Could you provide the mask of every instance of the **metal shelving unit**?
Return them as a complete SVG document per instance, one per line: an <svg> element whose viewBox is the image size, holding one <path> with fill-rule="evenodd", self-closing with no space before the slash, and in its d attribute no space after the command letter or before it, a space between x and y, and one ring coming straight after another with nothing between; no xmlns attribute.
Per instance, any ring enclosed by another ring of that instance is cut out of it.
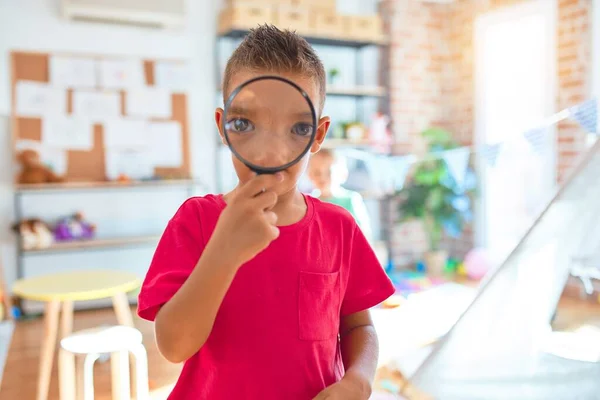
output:
<svg viewBox="0 0 600 400"><path fill-rule="evenodd" d="M138 181L129 183L109 182L71 182L56 184L44 184L16 185L14 192L14 201L15 217L17 221L23 220L24 215L22 201L24 197L57 194L63 193L76 194L87 193L91 194L110 191L160 190L171 189L185 189L187 197L193 196L196 187L204 187L203 183L192 180L156 180L154 181ZM46 256L61 253L71 253L87 251L109 250L115 250L140 246L155 246L159 239L160 235L133 236L108 238L97 238L89 240L78 240L66 242L57 242L47 248L34 250L23 250L21 237L17 234L17 279L25 278L24 267L24 258L32 256Z"/></svg>
<svg viewBox="0 0 600 400"><path fill-rule="evenodd" d="M385 68L381 68L378 79L380 86L365 86L363 80L363 72L361 67L364 60L363 50L367 48L378 47L382 65L387 64L388 46L389 42L386 37L379 40L360 40L313 36L303 36L311 45L339 47L353 49L356 75L354 87L345 87L327 86L327 97L347 97L355 99L355 115L357 120L364 120L364 99L378 98L378 108L385 113L389 113L389 94L387 90L389 77ZM392 260L391 228L389 210L393 196L377 196L376 200L380 203L381 213L381 230L382 236L388 250L388 259ZM370 145L366 140L356 141L341 139L327 138L325 146L333 148L353 147L363 149L368 149ZM233 29L217 34L217 41L226 40L240 40L250 31L242 29ZM220 191L224 190L222 180L223 172L220 165L220 157L217 157L215 170L217 186ZM215 47L217 79L216 89L220 92L220 80L221 76L219 46L218 42ZM217 149L222 149L223 146L217 134Z"/></svg>

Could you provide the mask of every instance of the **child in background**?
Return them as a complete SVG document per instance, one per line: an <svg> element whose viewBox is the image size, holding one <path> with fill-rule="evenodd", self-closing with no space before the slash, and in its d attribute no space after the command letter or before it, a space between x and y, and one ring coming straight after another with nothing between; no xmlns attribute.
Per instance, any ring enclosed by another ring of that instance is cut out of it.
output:
<svg viewBox="0 0 600 400"><path fill-rule="evenodd" d="M359 193L343 188L342 184L347 180L348 172L345 160L334 151L323 147L318 153L314 154L311 158L308 169L308 176L314 187L313 195L324 201L338 205L344 208L352 214L365 236L370 240L372 239L370 220L365 204L362 197Z"/></svg>
<svg viewBox="0 0 600 400"><path fill-rule="evenodd" d="M223 81L223 94L226 99L234 88L254 77L275 74L292 80L308 94L318 114L316 139L308 154L298 163L279 173L256 175L232 155L232 161L240 184L228 194L193 197L184 202L169 222L158 245L139 295L138 315L155 323L156 343L161 354L172 362L185 362L182 372L169 398L176 400L284 400L366 400L370 397L378 356L378 344L369 309L391 296L394 288L365 237L350 214L341 208L301 193L297 185L308 164L310 156L319 150L330 125L330 118L321 115L325 99L325 69L309 43L294 33L262 25L248 34L228 61ZM285 149L261 150L247 159L252 162L278 157ZM252 129L252 115L229 121ZM223 139L222 125L223 108L215 111L216 123Z"/></svg>

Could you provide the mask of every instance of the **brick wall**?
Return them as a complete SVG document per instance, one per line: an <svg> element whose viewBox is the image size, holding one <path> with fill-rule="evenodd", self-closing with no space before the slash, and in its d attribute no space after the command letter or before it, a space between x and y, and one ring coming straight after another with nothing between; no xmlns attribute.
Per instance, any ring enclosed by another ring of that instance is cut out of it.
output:
<svg viewBox="0 0 600 400"><path fill-rule="evenodd" d="M473 144L474 110L474 52L473 33L475 20L479 14L531 0L458 0L450 4L427 3L416 0L382 0L382 11L391 40L387 63L390 92L390 102L389 111L393 118L397 153L423 151L418 136L420 131L428 126L437 125L449 129L463 145ZM591 93L591 46L592 0L557 0L557 67L558 71L556 109L561 110L589 98ZM559 124L557 137L558 165L557 177L561 181L575 164L584 147L585 134L577 124L566 121ZM415 246L410 239L413 234L421 238L415 227L398 226L394 236L395 254L398 259L407 259L414 255ZM473 235L470 228L460 240L448 241L447 246L455 255L460 256L472 247Z"/></svg>

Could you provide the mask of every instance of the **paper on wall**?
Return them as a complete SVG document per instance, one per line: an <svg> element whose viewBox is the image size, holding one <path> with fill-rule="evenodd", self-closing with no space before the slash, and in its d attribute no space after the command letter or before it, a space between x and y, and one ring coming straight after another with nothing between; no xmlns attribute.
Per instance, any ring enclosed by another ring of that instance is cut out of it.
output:
<svg viewBox="0 0 600 400"><path fill-rule="evenodd" d="M65 90L41 82L21 80L16 83L16 115L23 117L40 117L51 114L66 114L66 108L67 102Z"/></svg>
<svg viewBox="0 0 600 400"><path fill-rule="evenodd" d="M94 122L102 122L108 119L118 117L121 115L121 101L120 94L116 92L90 91L73 91L73 115L75 115L88 118Z"/></svg>
<svg viewBox="0 0 600 400"><path fill-rule="evenodd" d="M86 119L72 116L62 115L46 116L42 121L41 141L44 146L50 148L56 148L68 150L73 150L90 151L93 147L93 123Z"/></svg>
<svg viewBox="0 0 600 400"><path fill-rule="evenodd" d="M154 76L154 80L156 86L168 89L175 92L186 92L190 84L191 76L188 63L181 63L165 61L155 61Z"/></svg>
<svg viewBox="0 0 600 400"><path fill-rule="evenodd" d="M15 148L17 152L30 149L36 151L39 155L42 163L53 171L56 175L64 175L67 171L67 152L62 149L45 147L41 142L30 140L20 140L15 143Z"/></svg>
<svg viewBox="0 0 600 400"><path fill-rule="evenodd" d="M167 122L150 122L148 126L148 130L152 147L151 153L153 158L153 162L156 166L165 167L180 167L183 163L183 151L182 132L181 125L176 121L171 121Z"/></svg>
<svg viewBox="0 0 600 400"><path fill-rule="evenodd" d="M127 89L145 86L145 74L142 60L133 59L113 60L104 59L100 61L99 67L100 73L100 85L102 88L113 89Z"/></svg>
<svg viewBox="0 0 600 400"><path fill-rule="evenodd" d="M72 88L86 88L90 89L97 87L97 77L96 60L89 58L61 56L51 56L49 65L50 81L55 87Z"/></svg>
<svg viewBox="0 0 600 400"><path fill-rule="evenodd" d="M108 180L115 180L122 174L132 179L147 179L154 177L154 166L151 155L147 150L136 150L110 149L105 149L105 160L106 176Z"/></svg>
<svg viewBox="0 0 600 400"><path fill-rule="evenodd" d="M126 93L125 110L127 115L136 117L157 118L170 118L172 115L172 109L171 94L167 89L152 87L141 88L130 90Z"/></svg>
<svg viewBox="0 0 600 400"><path fill-rule="evenodd" d="M127 118L114 118L106 121L103 127L104 147L112 149L140 149L149 148L151 142L148 136L148 125L147 121L143 120Z"/></svg>

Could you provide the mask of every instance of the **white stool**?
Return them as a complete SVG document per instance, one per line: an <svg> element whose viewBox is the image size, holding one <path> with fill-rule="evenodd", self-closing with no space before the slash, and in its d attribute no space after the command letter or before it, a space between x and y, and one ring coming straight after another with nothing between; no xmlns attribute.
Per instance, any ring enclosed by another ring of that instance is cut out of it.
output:
<svg viewBox="0 0 600 400"><path fill-rule="evenodd" d="M137 329L125 326L110 326L89 329L76 332L62 339L60 343L59 362L59 384L61 400L94 400L93 367L95 362L102 354L111 353L112 396L113 400L130 400L129 363L129 352L135 357L135 375L136 399L145 400L149 399L147 354L142 343L142 334ZM78 382L75 381L75 355L80 355L77 371Z"/></svg>

